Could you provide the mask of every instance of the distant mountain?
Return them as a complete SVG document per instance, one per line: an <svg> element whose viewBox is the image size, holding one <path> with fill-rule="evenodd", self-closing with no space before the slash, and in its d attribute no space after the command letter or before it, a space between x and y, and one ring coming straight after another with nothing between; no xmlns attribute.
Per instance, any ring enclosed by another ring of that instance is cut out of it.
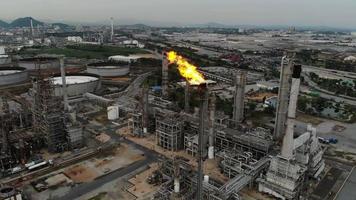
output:
<svg viewBox="0 0 356 200"><path fill-rule="evenodd" d="M0 20L0 28L5 28L9 27L9 24L7 22Z"/></svg>
<svg viewBox="0 0 356 200"><path fill-rule="evenodd" d="M32 23L34 27L39 26L37 25L43 26L44 24L43 22L36 20L31 17L26 17L22 18L19 18L10 23L10 26L13 27L30 27L31 25L31 20L32 18Z"/></svg>
<svg viewBox="0 0 356 200"><path fill-rule="evenodd" d="M206 28L235 28L236 26L227 25L214 22L210 22L208 23L200 24L190 25L190 27Z"/></svg>
<svg viewBox="0 0 356 200"><path fill-rule="evenodd" d="M45 24L49 25L56 26L63 30L70 30L74 29L74 27L64 23L45 23L41 21L35 19L31 17L26 17L22 18L19 18L15 20L10 23L6 23L5 21L0 20L0 28L6 28L25 27L30 27L31 25L31 18L34 27L41 26L45 25Z"/></svg>
<svg viewBox="0 0 356 200"><path fill-rule="evenodd" d="M67 24L61 23L53 23L52 26L57 26L62 29L66 29L71 28L71 26Z"/></svg>

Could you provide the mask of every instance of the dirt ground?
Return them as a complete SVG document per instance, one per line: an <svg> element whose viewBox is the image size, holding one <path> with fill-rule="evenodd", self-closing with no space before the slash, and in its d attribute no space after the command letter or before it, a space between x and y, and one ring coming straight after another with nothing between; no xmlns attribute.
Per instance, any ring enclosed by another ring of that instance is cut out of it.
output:
<svg viewBox="0 0 356 200"><path fill-rule="evenodd" d="M298 120L305 123L310 123L315 126L318 125L323 122L323 119L316 117L308 115L307 115L303 113L298 112L297 116L297 120Z"/></svg>
<svg viewBox="0 0 356 200"><path fill-rule="evenodd" d="M99 156L93 158L54 172L45 177L55 177L55 175L62 173L68 177L67 183L57 187L49 189L39 192L35 191L31 185L26 186L26 190L31 192L31 199L35 200L50 199L49 197L53 196L60 197L64 195L70 191L71 187L68 183L83 183L90 182L99 177L121 168L123 168L137 161L141 160L145 158L143 152L137 149L133 146L125 144L121 144L119 147L110 152L103 153ZM113 200L122 199L134 200L134 196L126 191L128 183L122 177L119 182L115 180L112 186L112 189L106 190L105 198L102 198L102 200L107 199ZM86 200L100 193L100 190L95 190L96 193L91 193L89 198L83 198Z"/></svg>
<svg viewBox="0 0 356 200"><path fill-rule="evenodd" d="M99 135L95 137L96 139L97 140L101 142L101 143L105 143L109 141L111 138L110 136L104 133L100 133Z"/></svg>
<svg viewBox="0 0 356 200"><path fill-rule="evenodd" d="M258 102L261 102L262 103L264 98L266 98L266 99L271 97L276 96L276 94L267 92L263 92L261 93L254 93L247 96L247 99L250 100Z"/></svg>
<svg viewBox="0 0 356 200"><path fill-rule="evenodd" d="M100 176L110 172L126 166L134 162L144 159L144 157L141 151L137 150L132 147L125 144L121 144L121 146L116 149L112 152L98 157L87 160L79 164L72 167L66 169L63 174L65 174L76 183L89 182Z"/></svg>
<svg viewBox="0 0 356 200"><path fill-rule="evenodd" d="M136 175L132 178L127 181L133 185L132 187L128 189L128 193L129 192L134 195L139 199L144 199L152 196L152 194L158 190L160 186L155 186L147 183L146 179L156 170L160 167L159 166L158 163L154 163L149 166L149 169L146 170L141 173Z"/></svg>
<svg viewBox="0 0 356 200"><path fill-rule="evenodd" d="M89 168L85 167L82 165L77 165L73 167L65 170L64 173L67 176L73 181L76 183L90 182L94 180L98 175L97 173Z"/></svg>

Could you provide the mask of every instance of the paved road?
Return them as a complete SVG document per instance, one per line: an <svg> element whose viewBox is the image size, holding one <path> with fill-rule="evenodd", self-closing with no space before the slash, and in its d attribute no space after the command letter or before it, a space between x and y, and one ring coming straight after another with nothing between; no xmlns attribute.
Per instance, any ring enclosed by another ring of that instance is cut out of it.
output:
<svg viewBox="0 0 356 200"><path fill-rule="evenodd" d="M78 198L98 188L107 183L124 176L133 172L138 169L142 167L150 164L156 161L158 156L158 154L153 151L136 144L130 141L124 139L121 141L130 145L134 146L145 153L145 158L146 159L135 162L124 168L119 169L101 177L93 181L88 183L84 183L72 188L69 193L59 198L56 198L56 200L69 200ZM114 134L109 134L112 135Z"/></svg>
<svg viewBox="0 0 356 200"><path fill-rule="evenodd" d="M331 92L325 90L319 87L317 84L312 81L308 75L304 75L305 80L308 82L309 86L310 87L319 91L320 97L330 100L332 100L336 102L344 102L348 104L356 106L356 101L351 99L345 98L338 96L337 96ZM306 92L308 90L307 87L303 86L302 85L301 90L302 92Z"/></svg>

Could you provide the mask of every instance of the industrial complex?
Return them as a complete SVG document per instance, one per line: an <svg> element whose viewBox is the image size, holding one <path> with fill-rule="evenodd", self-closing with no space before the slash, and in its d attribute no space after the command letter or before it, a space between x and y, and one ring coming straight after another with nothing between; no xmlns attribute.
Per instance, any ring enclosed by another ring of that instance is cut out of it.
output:
<svg viewBox="0 0 356 200"><path fill-rule="evenodd" d="M28 27L0 29L0 63L0 200L67 200L71 199L90 200L108 199L201 200L264 200L275 199L290 200L353 199L355 192L351 188L355 186L356 142L355 134L356 110L356 63L352 56L356 55L356 48L344 44L355 44L356 38L346 34L334 34L331 38L338 41L315 44L310 38L321 37L320 33L298 31L292 28L280 31L259 29L243 30L208 28L156 28L136 26L116 26L111 18L109 27L82 27L75 30L64 30L45 24L34 28L34 18L27 18ZM10 36L4 32L13 32L18 39ZM333 65L328 66L333 54Z"/></svg>

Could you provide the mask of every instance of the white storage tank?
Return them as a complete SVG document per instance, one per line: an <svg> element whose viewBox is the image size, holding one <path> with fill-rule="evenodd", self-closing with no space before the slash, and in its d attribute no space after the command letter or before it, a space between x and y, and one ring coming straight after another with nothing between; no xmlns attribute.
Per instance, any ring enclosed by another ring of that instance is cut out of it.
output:
<svg viewBox="0 0 356 200"><path fill-rule="evenodd" d="M21 67L25 68L28 70L33 70L40 69L44 70L51 69L59 69L60 65L59 59L55 57L32 57L30 58L23 58L18 61L18 66Z"/></svg>
<svg viewBox="0 0 356 200"><path fill-rule="evenodd" d="M108 120L115 120L119 118L119 106L117 105L113 105L115 106L111 106L107 107Z"/></svg>
<svg viewBox="0 0 356 200"><path fill-rule="evenodd" d="M28 73L25 68L17 67L0 67L0 86L13 85L21 83L28 81Z"/></svg>
<svg viewBox="0 0 356 200"><path fill-rule="evenodd" d="M121 62L116 62L110 61L108 62L104 62L92 63L87 65L87 72L90 73L98 75L104 77L115 77L124 76L130 73L130 67L129 63Z"/></svg>
<svg viewBox="0 0 356 200"><path fill-rule="evenodd" d="M68 74L66 75L67 95L70 96L78 96L82 95L86 93L94 93L99 90L101 86L101 82L100 77L94 74L84 73L71 73L73 74ZM55 95L57 96L61 96L63 95L62 86L62 77L60 75L50 78L52 82L55 87Z"/></svg>
<svg viewBox="0 0 356 200"><path fill-rule="evenodd" d="M11 58L7 55L1 55L0 53L0 65L7 64L11 63Z"/></svg>

